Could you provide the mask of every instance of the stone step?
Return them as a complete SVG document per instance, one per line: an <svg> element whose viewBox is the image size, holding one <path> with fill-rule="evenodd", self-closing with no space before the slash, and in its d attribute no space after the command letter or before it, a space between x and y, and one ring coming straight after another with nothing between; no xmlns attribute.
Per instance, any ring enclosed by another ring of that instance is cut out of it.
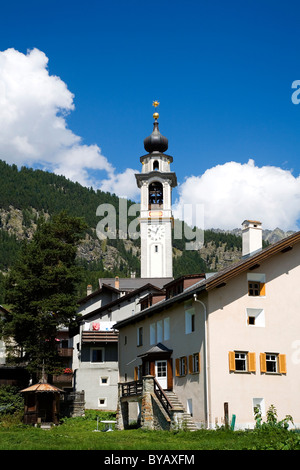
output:
<svg viewBox="0 0 300 470"><path fill-rule="evenodd" d="M176 406L176 407L181 409L184 411L183 416L184 427L188 430L192 431L196 431L198 429L193 420L191 416L188 412L186 412L181 402L175 392L171 391L165 391L165 394L170 402L172 406Z"/></svg>

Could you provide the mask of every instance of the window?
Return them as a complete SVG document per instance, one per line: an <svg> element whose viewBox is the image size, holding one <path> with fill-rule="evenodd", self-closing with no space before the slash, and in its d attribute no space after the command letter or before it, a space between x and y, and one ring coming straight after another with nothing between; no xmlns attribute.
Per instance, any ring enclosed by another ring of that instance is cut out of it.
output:
<svg viewBox="0 0 300 470"><path fill-rule="evenodd" d="M156 159L153 163L153 170L159 170L159 163Z"/></svg>
<svg viewBox="0 0 300 470"><path fill-rule="evenodd" d="M109 377L100 377L100 385L109 385Z"/></svg>
<svg viewBox="0 0 300 470"><path fill-rule="evenodd" d="M259 296L260 294L260 283L258 282L249 281L248 284L248 292L249 296Z"/></svg>
<svg viewBox="0 0 300 470"><path fill-rule="evenodd" d="M184 356L177 359L176 358L175 365L175 370L176 376L185 376L187 373L187 360L186 356Z"/></svg>
<svg viewBox="0 0 300 470"><path fill-rule="evenodd" d="M91 351L91 357L90 361L94 363L97 363L104 362L104 352L103 348L92 348Z"/></svg>
<svg viewBox="0 0 300 470"><path fill-rule="evenodd" d="M265 318L264 309L247 308L246 310L247 320L247 325L251 326L264 327L265 325Z"/></svg>
<svg viewBox="0 0 300 470"><path fill-rule="evenodd" d="M157 341L158 343L162 342L163 338L163 324L162 320L161 320L157 322Z"/></svg>
<svg viewBox="0 0 300 470"><path fill-rule="evenodd" d="M164 328L163 326L164 330L164 340L169 340L170 338L170 318L168 317L163 320Z"/></svg>
<svg viewBox="0 0 300 470"><path fill-rule="evenodd" d="M195 353L195 354L189 356L189 373L192 374L199 373L200 371L200 355L199 353Z"/></svg>
<svg viewBox="0 0 300 470"><path fill-rule="evenodd" d="M245 353L235 353L235 370L238 371L246 371L247 369L247 360L246 362L247 354Z"/></svg>
<svg viewBox="0 0 300 470"><path fill-rule="evenodd" d="M153 345L160 342L165 341L170 339L170 318L168 317L161 320L150 324L150 344Z"/></svg>
<svg viewBox="0 0 300 470"><path fill-rule="evenodd" d="M260 356L260 361L261 373L271 373L286 374L286 355L284 354L272 353L261 353Z"/></svg>
<svg viewBox="0 0 300 470"><path fill-rule="evenodd" d="M269 372L277 372L277 355L275 354L266 354L266 371Z"/></svg>
<svg viewBox="0 0 300 470"><path fill-rule="evenodd" d="M229 354L229 371L232 372L255 372L256 370L256 356L254 352L234 351L230 351Z"/></svg>
<svg viewBox="0 0 300 470"><path fill-rule="evenodd" d="M157 324L153 323L151 324L150 325L150 345L154 345L156 342L156 325Z"/></svg>
<svg viewBox="0 0 300 470"><path fill-rule="evenodd" d="M158 245L155 245L154 249L155 247L155 253L158 253Z"/></svg>
<svg viewBox="0 0 300 470"><path fill-rule="evenodd" d="M107 399L105 398L99 398L98 404L99 402L99 407L106 407L107 405Z"/></svg>
<svg viewBox="0 0 300 470"><path fill-rule="evenodd" d="M195 312L194 308L192 308L190 309L185 311L185 323L186 335L195 331Z"/></svg>
<svg viewBox="0 0 300 470"><path fill-rule="evenodd" d="M143 345L143 327L139 327L137 330L137 346L139 346Z"/></svg>
<svg viewBox="0 0 300 470"><path fill-rule="evenodd" d="M134 367L134 381L141 380L142 376L142 365Z"/></svg>
<svg viewBox="0 0 300 470"><path fill-rule="evenodd" d="M252 297L265 296L265 274L252 273L247 275L248 287L248 295Z"/></svg>

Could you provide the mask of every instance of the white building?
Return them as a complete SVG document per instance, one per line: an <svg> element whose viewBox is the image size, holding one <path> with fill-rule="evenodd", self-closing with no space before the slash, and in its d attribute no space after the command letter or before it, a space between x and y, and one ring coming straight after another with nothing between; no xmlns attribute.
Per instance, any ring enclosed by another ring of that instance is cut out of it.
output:
<svg viewBox="0 0 300 470"><path fill-rule="evenodd" d="M74 348L73 353L74 390L79 391L85 390L86 409L116 410L117 406L118 384L119 377L118 368L118 334L114 330L115 323L126 318L132 317L141 311L141 302L143 298L152 304L164 297L163 286L173 280L171 228L172 230L171 189L177 184L175 173L170 171L170 163L174 160L163 153L168 148L168 140L159 133L157 120L158 114L154 113L154 129L152 133L144 142L144 146L148 153L140 158L143 168L141 173L136 175L137 183L141 190L141 278L108 278L99 280L99 289L92 293L89 286L88 296L80 300L78 311L82 316L77 333L73 339Z"/></svg>
<svg viewBox="0 0 300 470"><path fill-rule="evenodd" d="M272 404L276 408L279 421L291 414L296 427L300 426L299 390L300 386L299 362L300 300L300 231L263 249L259 222L246 221L242 224L248 227L243 234L245 257L214 275L206 276L188 287L175 289L176 279L166 287L166 298L155 305L147 308L134 317L116 323L119 336L120 399L119 403L118 424L121 429L128 423L128 403L135 399L142 426L153 428L163 422L166 429L172 422L175 408L177 423L179 404L183 415L188 412L198 427L215 428L235 418L235 428L251 428L255 426L254 408L259 405L264 421L268 409ZM169 407L168 411L159 406L160 400L166 396L171 404L176 401L176 407ZM137 341L138 332L142 332L143 341ZM150 389L151 375L155 385ZM163 391L157 394L158 383Z"/></svg>
<svg viewBox="0 0 300 470"><path fill-rule="evenodd" d="M154 128L152 134L144 140L144 146L148 153L140 158L142 165L142 172L136 175L137 184L141 191L140 229L141 235L141 277L144 278L172 278L173 274L172 247L172 223L173 219L171 207L172 205L172 188L176 187L177 183L176 174L170 170L170 165L174 158L164 153L168 148L168 139L160 134L158 126L158 113L154 113Z"/></svg>

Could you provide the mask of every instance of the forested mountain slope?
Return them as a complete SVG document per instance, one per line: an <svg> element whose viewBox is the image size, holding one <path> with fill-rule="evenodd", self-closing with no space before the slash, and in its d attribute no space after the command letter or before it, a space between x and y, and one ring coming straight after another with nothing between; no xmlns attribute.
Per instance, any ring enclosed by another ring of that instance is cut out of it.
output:
<svg viewBox="0 0 300 470"><path fill-rule="evenodd" d="M88 226L85 238L80 245L78 251L78 263L83 266L85 273L81 291L85 293L86 285L90 283L97 289L98 277L118 276L130 276L130 272L135 272L138 277L140 273L139 257L140 253L140 240L123 240L119 238L113 239L99 240L96 233L96 228L100 218L96 213L97 207L104 203L114 205L117 216L119 212L119 199L116 195L84 187L65 178L42 170L35 170L25 167L18 169L16 165L9 165L0 159L0 303L3 296L3 278L17 257L21 245L31 238L36 228L38 218L42 216L47 218L64 210L70 215L84 218ZM241 237L239 232L228 233L217 230L206 230L204 236L204 247L199 251L185 251L185 240L173 240L174 272L175 277L185 274L217 270L241 258ZM127 201L128 208L133 201Z"/></svg>

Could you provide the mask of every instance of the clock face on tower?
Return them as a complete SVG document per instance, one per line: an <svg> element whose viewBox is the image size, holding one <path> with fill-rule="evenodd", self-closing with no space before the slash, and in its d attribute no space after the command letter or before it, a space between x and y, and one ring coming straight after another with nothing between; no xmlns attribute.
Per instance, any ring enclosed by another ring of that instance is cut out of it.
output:
<svg viewBox="0 0 300 470"><path fill-rule="evenodd" d="M161 239L164 235L165 231L165 227L161 225L150 225L148 228L148 236L149 236L151 240L157 241Z"/></svg>

